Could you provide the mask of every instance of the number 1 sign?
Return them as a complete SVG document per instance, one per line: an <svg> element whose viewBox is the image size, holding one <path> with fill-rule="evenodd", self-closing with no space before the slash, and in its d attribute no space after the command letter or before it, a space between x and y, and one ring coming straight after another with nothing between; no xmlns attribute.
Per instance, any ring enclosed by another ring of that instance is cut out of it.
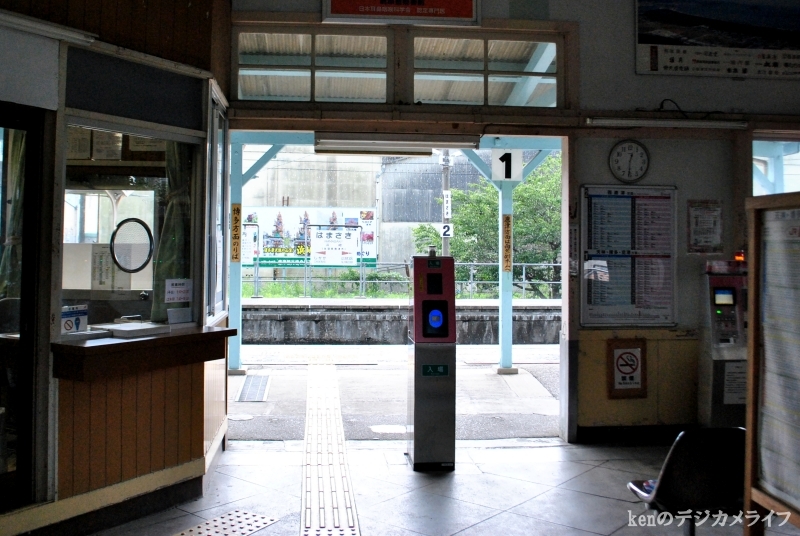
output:
<svg viewBox="0 0 800 536"><path fill-rule="evenodd" d="M503 180L520 181L523 179L522 174L523 170L522 159L522 149L492 149L492 180L499 181Z"/></svg>

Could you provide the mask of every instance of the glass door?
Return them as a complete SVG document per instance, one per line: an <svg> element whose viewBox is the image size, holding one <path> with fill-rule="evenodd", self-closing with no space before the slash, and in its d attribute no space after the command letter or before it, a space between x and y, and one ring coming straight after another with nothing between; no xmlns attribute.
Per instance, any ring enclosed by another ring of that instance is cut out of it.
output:
<svg viewBox="0 0 800 536"><path fill-rule="evenodd" d="M32 206L38 203L41 172L41 128L43 117L40 110L0 103L0 512L5 512L32 502L34 495L34 413L35 327L38 226Z"/></svg>

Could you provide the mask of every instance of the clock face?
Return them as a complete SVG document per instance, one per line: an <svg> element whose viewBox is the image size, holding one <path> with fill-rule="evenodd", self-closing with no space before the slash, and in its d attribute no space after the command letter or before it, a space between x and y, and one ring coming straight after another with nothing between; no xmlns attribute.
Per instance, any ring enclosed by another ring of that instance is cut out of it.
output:
<svg viewBox="0 0 800 536"><path fill-rule="evenodd" d="M642 179L648 170L649 164L649 155L645 147L639 142L632 140L626 140L615 145L609 155L609 166L612 173L618 180L627 183L633 183Z"/></svg>

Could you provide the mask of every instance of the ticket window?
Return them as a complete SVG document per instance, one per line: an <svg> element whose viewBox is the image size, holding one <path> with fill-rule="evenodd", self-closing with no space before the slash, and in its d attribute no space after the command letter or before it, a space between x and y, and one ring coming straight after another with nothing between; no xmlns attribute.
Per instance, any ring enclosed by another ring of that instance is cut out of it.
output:
<svg viewBox="0 0 800 536"><path fill-rule="evenodd" d="M109 323L124 317L145 321L168 322L170 309L181 309L182 319L189 321L198 319L192 299L194 286L192 266L192 239L196 234L192 226L196 209L193 201L196 179L197 146L193 144L70 126L63 216L62 298L62 333L84 329L87 324ZM138 220L151 234L133 247L149 250L149 257L128 271L114 261L110 247L112 236L121 223L131 219Z"/></svg>

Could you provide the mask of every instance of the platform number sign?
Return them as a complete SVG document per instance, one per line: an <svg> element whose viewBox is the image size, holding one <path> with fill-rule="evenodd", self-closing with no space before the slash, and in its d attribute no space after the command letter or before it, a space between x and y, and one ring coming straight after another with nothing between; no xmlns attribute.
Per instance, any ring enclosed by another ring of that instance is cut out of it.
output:
<svg viewBox="0 0 800 536"><path fill-rule="evenodd" d="M454 235L454 227L452 223L447 223L445 224L436 224L438 228L440 236L443 238L452 238Z"/></svg>
<svg viewBox="0 0 800 536"><path fill-rule="evenodd" d="M499 181L507 180L508 181L521 181L523 169L522 160L522 149L492 149L492 180Z"/></svg>

